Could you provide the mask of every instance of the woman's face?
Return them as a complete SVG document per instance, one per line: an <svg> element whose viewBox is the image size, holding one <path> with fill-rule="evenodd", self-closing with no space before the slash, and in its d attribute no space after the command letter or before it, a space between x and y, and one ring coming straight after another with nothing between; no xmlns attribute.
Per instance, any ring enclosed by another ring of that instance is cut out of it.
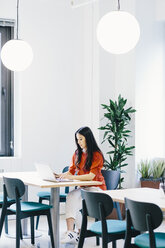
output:
<svg viewBox="0 0 165 248"><path fill-rule="evenodd" d="M86 150L87 146L86 145L86 140L84 136L78 133L76 135L77 141L78 143L81 148L82 149Z"/></svg>

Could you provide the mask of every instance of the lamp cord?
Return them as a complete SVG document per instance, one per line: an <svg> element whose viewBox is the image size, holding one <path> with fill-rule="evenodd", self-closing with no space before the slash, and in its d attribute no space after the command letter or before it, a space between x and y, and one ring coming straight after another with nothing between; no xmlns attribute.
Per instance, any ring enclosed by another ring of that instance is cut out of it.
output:
<svg viewBox="0 0 165 248"><path fill-rule="evenodd" d="M17 15L16 19L17 17L16 22L16 37L18 41L18 32L19 18L19 12L18 14L19 10L19 0L17 0Z"/></svg>
<svg viewBox="0 0 165 248"><path fill-rule="evenodd" d="M120 11L120 0L118 0L118 11Z"/></svg>
<svg viewBox="0 0 165 248"><path fill-rule="evenodd" d="M93 92L92 88L93 90L94 78L94 2L92 2L92 19L91 17L92 21L92 38L91 36L92 41L92 45L91 54L92 58L90 59L92 59L91 66L91 125L93 122L93 101L94 97Z"/></svg>

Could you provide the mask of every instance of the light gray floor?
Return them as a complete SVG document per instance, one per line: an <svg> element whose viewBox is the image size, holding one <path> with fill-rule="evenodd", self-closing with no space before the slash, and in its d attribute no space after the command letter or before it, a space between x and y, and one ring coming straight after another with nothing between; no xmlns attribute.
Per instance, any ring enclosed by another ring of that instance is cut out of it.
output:
<svg viewBox="0 0 165 248"><path fill-rule="evenodd" d="M48 231L47 226L47 222L45 217L41 217L39 225L39 232L37 233L42 233L42 236L38 238L35 239L35 244L34 246L30 244L30 240L29 239L25 239L22 241L21 242L21 248L28 248L32 247L41 248L51 248L50 242L49 240L49 236L47 235ZM15 246L15 239L6 237L3 230L3 233L0 239L0 247L3 248L14 248ZM97 248L95 247L101 248L101 246L96 246L95 239L96 238L89 238L85 241L84 248ZM60 215L60 235L61 235L66 231L65 220L65 215ZM9 231L10 233L14 233L15 229L15 220L9 220ZM61 244L59 248L76 248L76 246L67 244L68 245ZM122 241L117 241L117 248L123 248L123 241L121 240ZM163 223L159 229L161 231L165 231L165 222L163 222ZM109 248L111 248L112 247L110 243L108 247Z"/></svg>

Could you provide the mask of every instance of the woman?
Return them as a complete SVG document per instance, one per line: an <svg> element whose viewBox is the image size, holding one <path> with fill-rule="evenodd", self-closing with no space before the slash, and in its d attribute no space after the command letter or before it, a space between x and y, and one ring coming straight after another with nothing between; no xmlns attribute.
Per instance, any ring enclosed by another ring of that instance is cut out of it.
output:
<svg viewBox="0 0 165 248"><path fill-rule="evenodd" d="M72 179L82 180L87 181L87 180L91 181L93 180L102 182L102 185L89 187L85 187L88 191L106 190L106 187L104 179L101 173L101 170L103 166L103 155L96 142L92 132L89 127L82 127L76 131L75 136L75 140L77 148L72 158L72 163L70 167L69 166L69 171L60 175L61 178ZM64 238L61 241L61 243L77 243L79 238L78 234L74 230L74 224L80 232L81 222L81 214L80 209L82 209L81 187L80 187L68 193L66 201L66 215L67 231Z"/></svg>

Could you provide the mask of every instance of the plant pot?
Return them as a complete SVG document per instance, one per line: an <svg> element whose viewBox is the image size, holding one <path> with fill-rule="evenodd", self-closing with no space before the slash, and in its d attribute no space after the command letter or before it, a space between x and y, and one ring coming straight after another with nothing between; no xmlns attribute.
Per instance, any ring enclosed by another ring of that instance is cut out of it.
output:
<svg viewBox="0 0 165 248"><path fill-rule="evenodd" d="M118 170L114 171L116 170L101 170L101 172L105 180L106 186L107 186L107 190L113 190L117 188L119 182L120 176L120 171Z"/></svg>
<svg viewBox="0 0 165 248"><path fill-rule="evenodd" d="M162 178L156 178L158 179L150 178L140 178L141 186L142 187L147 187L152 188L159 189L159 185L162 180Z"/></svg>

